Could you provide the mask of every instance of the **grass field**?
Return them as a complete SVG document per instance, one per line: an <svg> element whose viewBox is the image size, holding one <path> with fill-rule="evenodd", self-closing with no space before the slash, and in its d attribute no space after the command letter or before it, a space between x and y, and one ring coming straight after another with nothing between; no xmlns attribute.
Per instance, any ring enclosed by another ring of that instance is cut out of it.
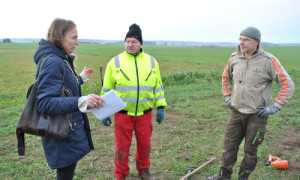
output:
<svg viewBox="0 0 300 180"><path fill-rule="evenodd" d="M166 110L166 117L162 125L158 125L153 119L154 127L152 139L151 162L150 171L159 179L179 179L186 174L187 168L199 166L213 157L217 158L213 163L207 166L194 175L189 179L202 179L217 172L220 162L220 158L226 123L230 114L221 92L221 75L230 55L235 51L235 47L213 48L166 46L143 46L144 50L158 60L163 78L168 106ZM26 100L25 96L27 88L34 80L36 68L32 58L38 44L28 44L14 43L12 44L0 44L0 139L0 179L54 179L56 174L48 167L41 144L40 137L26 135L27 155L20 157L17 153L15 130L16 125ZM300 104L299 100L300 94L300 54L299 47L264 47L263 49L275 55L291 76L296 85L294 96L282 110L269 118L266 137L258 152L258 164L250 179L300 179ZM96 118L89 114L90 122L95 149L79 162L74 179L113 179L114 165L113 159L114 149L114 137L113 133L114 127L104 127ZM101 64L105 70L106 63L113 57L124 50L123 45L80 44L75 51L76 58L76 69L79 74L84 66L92 67L96 70L87 84L83 85L83 94L99 93L101 88L99 70ZM280 170L264 166L269 154L288 160L290 165L290 170ZM129 161L130 171L129 179L137 179L136 175L134 155L135 151L135 141L133 139ZM238 166L243 156L243 149L241 145L237 164L234 169L233 179L237 179ZM278 87L274 83L272 93L273 98L278 94Z"/></svg>

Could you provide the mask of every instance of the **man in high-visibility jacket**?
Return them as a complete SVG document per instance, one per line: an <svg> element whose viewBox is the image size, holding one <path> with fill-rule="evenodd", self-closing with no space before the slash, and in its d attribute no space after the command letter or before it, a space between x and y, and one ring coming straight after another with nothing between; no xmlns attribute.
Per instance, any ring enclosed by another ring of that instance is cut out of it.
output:
<svg viewBox="0 0 300 180"><path fill-rule="evenodd" d="M115 153L114 157L115 167L115 175L117 180L125 179L129 172L128 159L133 131L135 131L136 141L137 141L136 156L136 165L139 175L143 179L156 179L149 173L150 161L151 138L153 126L151 118L152 116L151 112L153 108L157 108L157 113L156 120L160 125L164 118L164 109L167 105L164 94L158 63L153 57L145 53L141 48L143 43L141 28L136 24L131 24L125 38L125 47L126 51L112 58L106 67L104 82L101 95L103 95L113 88L117 93L127 106L127 107L115 114ZM110 117L102 119L102 123L107 126L112 123Z"/></svg>

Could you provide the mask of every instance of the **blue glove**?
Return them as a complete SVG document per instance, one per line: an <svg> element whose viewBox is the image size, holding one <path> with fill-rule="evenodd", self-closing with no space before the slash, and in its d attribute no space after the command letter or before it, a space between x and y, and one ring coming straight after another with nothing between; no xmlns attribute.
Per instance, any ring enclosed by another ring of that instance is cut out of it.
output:
<svg viewBox="0 0 300 180"><path fill-rule="evenodd" d="M106 118L101 120L104 126L110 126L111 123L112 125L111 118L109 117Z"/></svg>
<svg viewBox="0 0 300 180"><path fill-rule="evenodd" d="M263 118L268 116L270 114L275 114L279 109L277 107L273 106L261 106L257 108L259 110L258 115Z"/></svg>
<svg viewBox="0 0 300 180"><path fill-rule="evenodd" d="M159 124L161 124L164 118L164 109L157 109L157 113L156 120L158 123Z"/></svg>
<svg viewBox="0 0 300 180"><path fill-rule="evenodd" d="M229 100L228 99L227 104L230 109L233 109L233 107L231 103L231 100Z"/></svg>

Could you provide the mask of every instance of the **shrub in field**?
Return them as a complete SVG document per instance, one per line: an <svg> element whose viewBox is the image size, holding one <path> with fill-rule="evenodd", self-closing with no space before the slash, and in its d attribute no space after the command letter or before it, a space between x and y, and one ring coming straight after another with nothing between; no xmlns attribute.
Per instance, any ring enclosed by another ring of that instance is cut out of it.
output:
<svg viewBox="0 0 300 180"><path fill-rule="evenodd" d="M211 72L205 72L193 71L190 71L186 72L182 72L171 74L167 74L169 75L162 76L162 79L164 86L168 86L184 84L189 84L194 83L200 80L205 80L209 82L210 82L213 80L221 80L222 74L223 73L215 71Z"/></svg>

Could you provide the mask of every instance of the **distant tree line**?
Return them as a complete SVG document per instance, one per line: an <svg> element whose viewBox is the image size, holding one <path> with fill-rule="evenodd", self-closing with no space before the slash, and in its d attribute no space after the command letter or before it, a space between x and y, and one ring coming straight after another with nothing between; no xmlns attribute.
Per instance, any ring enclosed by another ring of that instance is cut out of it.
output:
<svg viewBox="0 0 300 180"><path fill-rule="evenodd" d="M3 43L11 43L11 40L8 38L4 38L3 41Z"/></svg>

